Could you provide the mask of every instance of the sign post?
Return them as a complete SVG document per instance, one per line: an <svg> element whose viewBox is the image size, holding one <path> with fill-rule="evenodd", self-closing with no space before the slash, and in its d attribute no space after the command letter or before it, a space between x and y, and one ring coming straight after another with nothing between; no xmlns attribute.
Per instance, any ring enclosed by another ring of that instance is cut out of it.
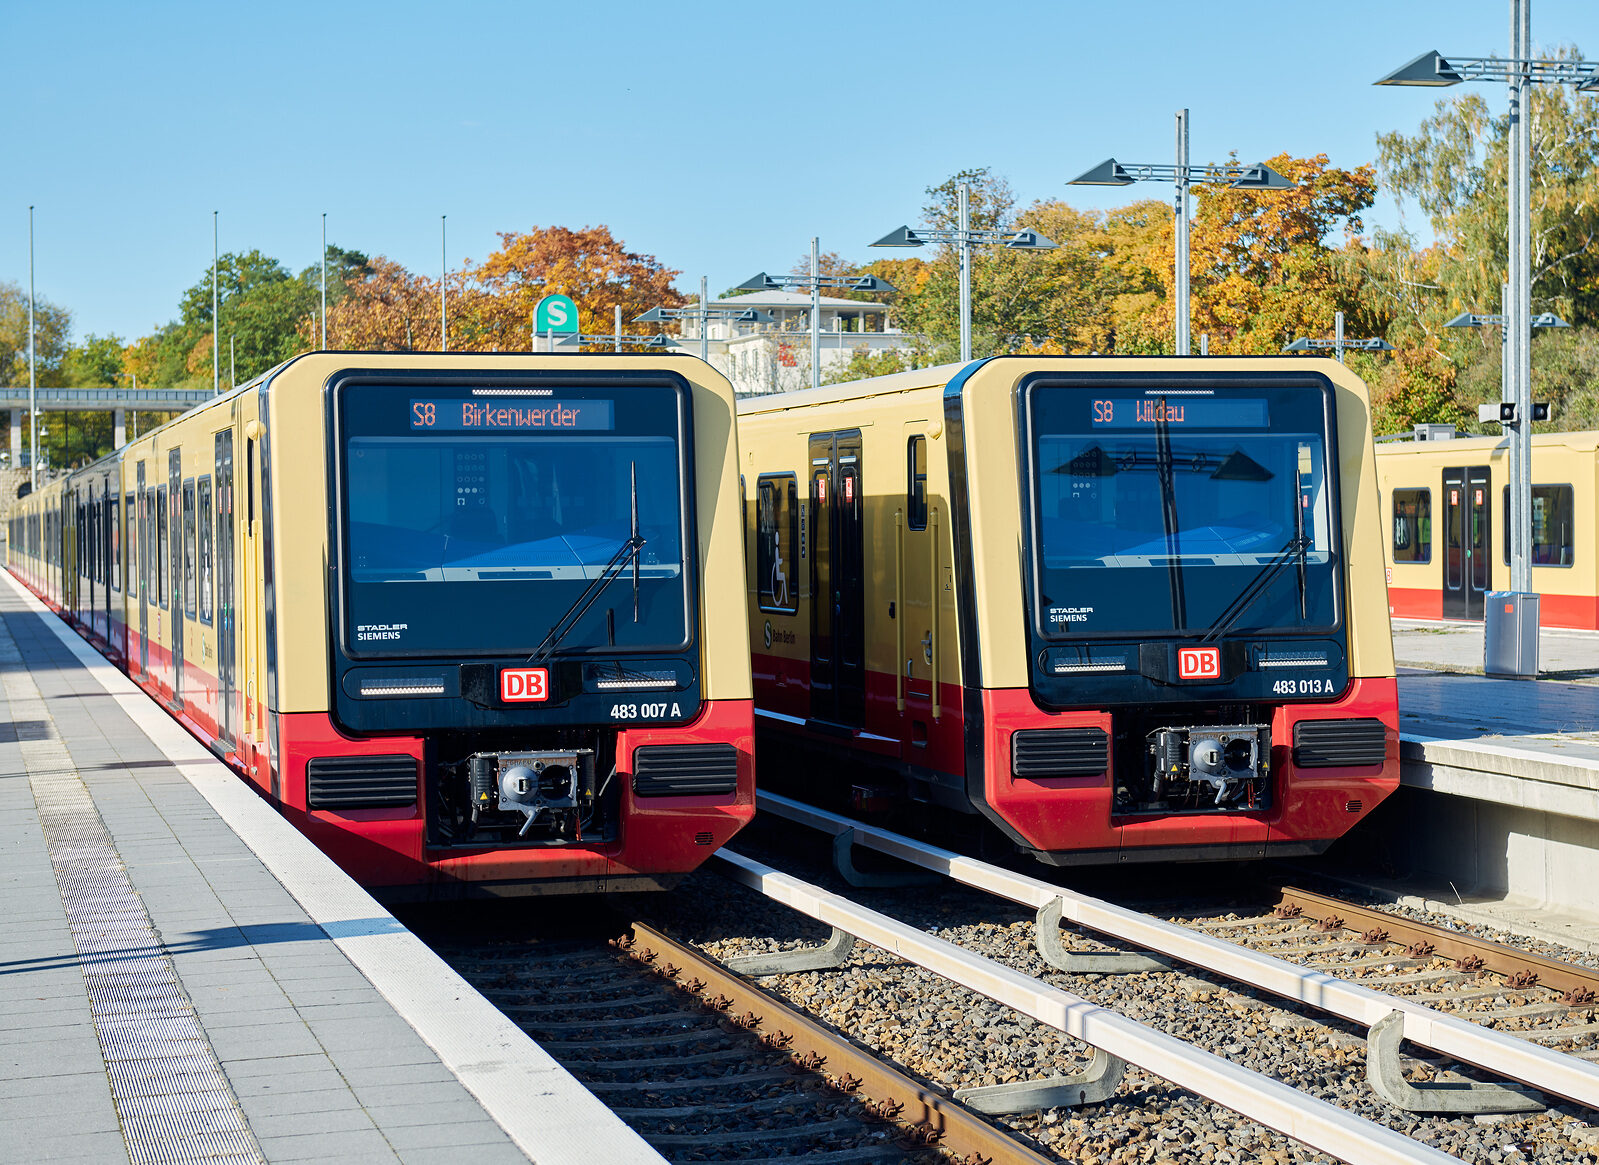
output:
<svg viewBox="0 0 1599 1165"><path fill-rule="evenodd" d="M574 300L568 296L560 294L551 294L543 297L536 303L533 319L533 351L556 352L556 336L576 333L580 330L578 310Z"/></svg>

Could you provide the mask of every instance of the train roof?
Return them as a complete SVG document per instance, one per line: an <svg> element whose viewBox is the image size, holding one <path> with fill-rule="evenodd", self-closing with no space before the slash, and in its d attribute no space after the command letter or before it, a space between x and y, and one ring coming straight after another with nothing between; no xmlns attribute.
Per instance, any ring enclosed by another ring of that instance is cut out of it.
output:
<svg viewBox="0 0 1599 1165"><path fill-rule="evenodd" d="M1416 441L1380 441L1376 446L1377 455L1381 457L1431 454L1446 455L1452 452L1485 454L1508 446L1508 435L1473 436L1440 440ZM1535 433L1532 439L1534 447L1561 447L1584 451L1599 451L1599 429L1567 432Z"/></svg>
<svg viewBox="0 0 1599 1165"><path fill-rule="evenodd" d="M866 398L945 384L967 365L955 362L843 383L824 385L818 388L763 394L741 398L737 403L737 412L742 415L779 411L811 405Z"/></svg>

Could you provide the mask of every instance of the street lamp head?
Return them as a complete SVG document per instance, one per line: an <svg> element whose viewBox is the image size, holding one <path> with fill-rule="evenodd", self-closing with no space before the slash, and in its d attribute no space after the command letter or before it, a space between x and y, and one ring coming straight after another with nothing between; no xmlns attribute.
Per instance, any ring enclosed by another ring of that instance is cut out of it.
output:
<svg viewBox="0 0 1599 1165"><path fill-rule="evenodd" d="M1593 93L1599 92L1599 65L1594 65L1590 70L1586 79L1577 84L1576 92Z"/></svg>
<svg viewBox="0 0 1599 1165"><path fill-rule="evenodd" d="M1113 157L1092 168L1076 178L1069 181L1068 185L1124 186L1132 184L1134 180L1123 166L1122 167Z"/></svg>
<svg viewBox="0 0 1599 1165"><path fill-rule="evenodd" d="M769 314L755 309L748 309L730 317L733 322L748 323L771 324L776 322L775 318Z"/></svg>
<svg viewBox="0 0 1599 1165"><path fill-rule="evenodd" d="M654 335L642 341L640 346L646 349L663 349L675 346L671 340L664 335Z"/></svg>
<svg viewBox="0 0 1599 1165"><path fill-rule="evenodd" d="M1007 248L1022 250L1040 250L1057 249L1058 245L1051 240L1035 231L1025 229L1016 232L1007 239L1004 244Z"/></svg>
<svg viewBox="0 0 1599 1165"><path fill-rule="evenodd" d="M1465 312L1444 323L1446 328L1470 328L1479 326L1479 318L1471 312Z"/></svg>
<svg viewBox="0 0 1599 1165"><path fill-rule="evenodd" d="M1535 328L1569 328L1571 325L1556 315L1547 312L1532 316L1531 326Z"/></svg>
<svg viewBox="0 0 1599 1165"><path fill-rule="evenodd" d="M753 291L766 291L781 290L782 284L768 276L764 271L755 276L735 286L734 290Z"/></svg>
<svg viewBox="0 0 1599 1165"><path fill-rule="evenodd" d="M1263 163L1257 163L1246 168L1238 178L1229 184L1232 189L1246 189L1277 190L1295 188L1295 183Z"/></svg>
<svg viewBox="0 0 1599 1165"><path fill-rule="evenodd" d="M896 290L891 284L873 275L863 275L853 281L851 285L852 290L877 293L892 292Z"/></svg>
<svg viewBox="0 0 1599 1165"><path fill-rule="evenodd" d="M1374 83L1380 85L1443 87L1461 83L1463 79L1436 50L1422 54Z"/></svg>
<svg viewBox="0 0 1599 1165"><path fill-rule="evenodd" d="M1394 345L1379 337L1366 338L1368 339L1346 342L1346 347L1368 351L1395 351Z"/></svg>
<svg viewBox="0 0 1599 1165"><path fill-rule="evenodd" d="M869 246L876 247L920 247L925 245L925 241L914 231L907 226L902 226Z"/></svg>
<svg viewBox="0 0 1599 1165"><path fill-rule="evenodd" d="M1308 337L1298 337L1283 348L1283 352L1307 352L1312 350L1312 345Z"/></svg>
<svg viewBox="0 0 1599 1165"><path fill-rule="evenodd" d="M664 309L660 307L655 307L633 318L631 322L638 323L660 323L675 318L675 314L669 309Z"/></svg>

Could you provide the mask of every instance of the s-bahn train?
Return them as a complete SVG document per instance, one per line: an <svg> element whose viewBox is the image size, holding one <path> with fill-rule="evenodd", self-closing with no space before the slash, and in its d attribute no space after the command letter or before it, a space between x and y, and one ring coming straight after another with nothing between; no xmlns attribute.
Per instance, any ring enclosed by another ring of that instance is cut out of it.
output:
<svg viewBox="0 0 1599 1165"><path fill-rule="evenodd" d="M1377 445L1378 481L1387 524L1384 546L1389 570L1390 614L1414 618L1482 620L1487 592L1510 589L1508 498L1508 440L1502 436L1384 443ZM1599 629L1599 560L1594 551L1599 525L1595 499L1599 478L1599 432L1534 434L1532 441L1531 587L1541 595L1539 617L1543 626Z"/></svg>
<svg viewBox="0 0 1599 1165"><path fill-rule="evenodd" d="M918 802L983 817L1018 849L1052 865L1317 854L1364 817L1398 785L1396 683L1384 584L1367 390L1337 362L1276 358L1004 357L739 402L758 740L854 764L809 766L796 780L841 784L875 808Z"/></svg>
<svg viewBox="0 0 1599 1165"><path fill-rule="evenodd" d="M9 567L360 882L393 898L660 888L692 869L754 816L752 691L741 600L734 396L728 382L700 361L672 357L318 353L297 358L19 501L10 517Z"/></svg>

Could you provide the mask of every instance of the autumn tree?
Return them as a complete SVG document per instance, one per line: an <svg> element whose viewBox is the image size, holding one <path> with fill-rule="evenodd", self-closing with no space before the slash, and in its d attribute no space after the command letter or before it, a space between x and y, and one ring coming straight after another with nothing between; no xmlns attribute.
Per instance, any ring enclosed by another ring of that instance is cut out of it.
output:
<svg viewBox="0 0 1599 1165"><path fill-rule="evenodd" d="M438 282L412 273L395 261L380 256L365 261L360 270L341 282L341 295L330 303L328 313L329 347L339 350L364 351L431 351L439 349L440 329ZM311 348L320 344L320 319L318 313L302 318L299 331L301 344Z"/></svg>
<svg viewBox="0 0 1599 1165"><path fill-rule="evenodd" d="M578 306L580 331L607 335L613 330L615 306L620 305L625 328L631 319L655 306L678 307L688 301L671 284L680 272L666 267L652 255L630 251L605 225L576 230L555 226L523 232L500 232L501 247L476 265L469 260L462 271L459 309L452 301L449 324L452 349L514 351L529 348L534 309L539 299L548 294L568 294Z"/></svg>

